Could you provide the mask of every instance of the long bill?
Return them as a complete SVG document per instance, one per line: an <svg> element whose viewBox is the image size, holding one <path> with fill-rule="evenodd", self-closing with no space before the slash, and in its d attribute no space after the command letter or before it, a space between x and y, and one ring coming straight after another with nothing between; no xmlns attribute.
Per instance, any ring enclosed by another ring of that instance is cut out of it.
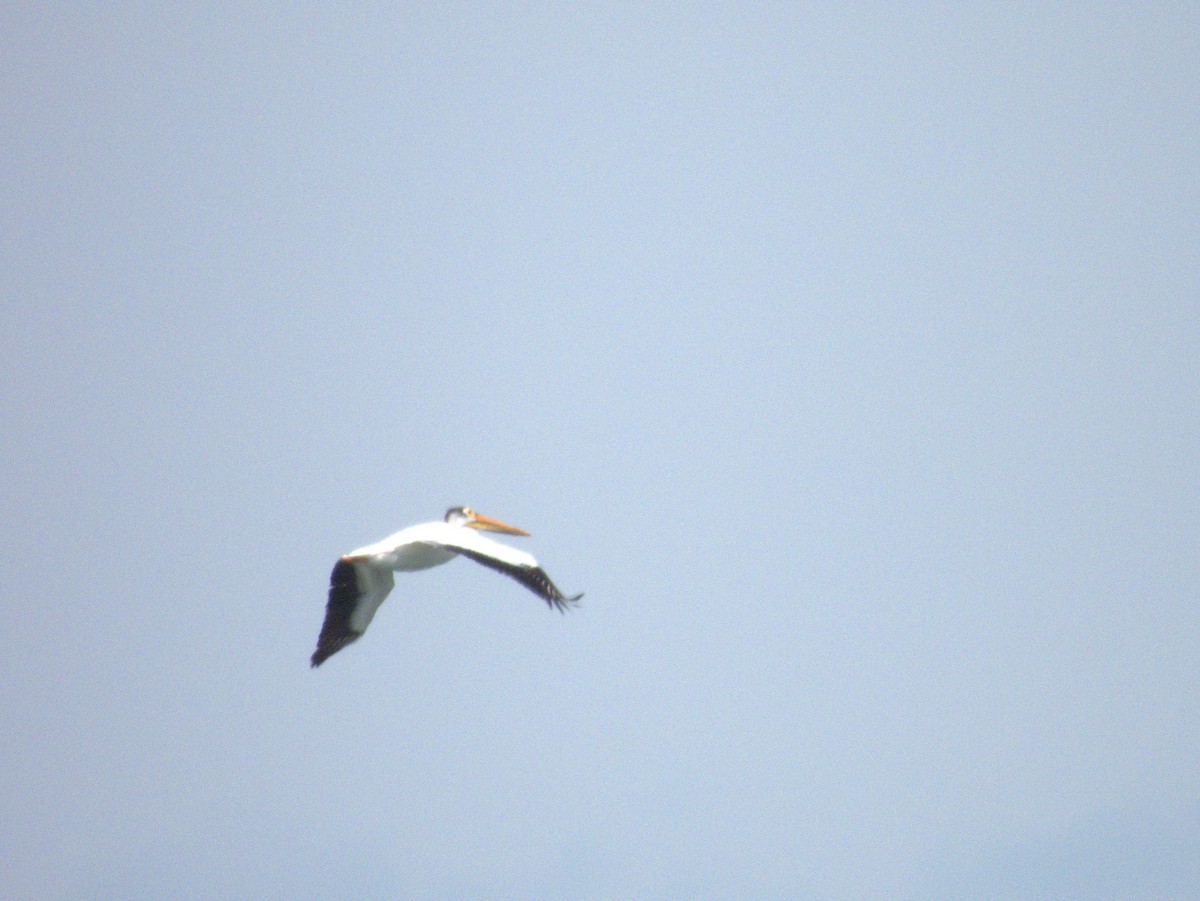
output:
<svg viewBox="0 0 1200 901"><path fill-rule="evenodd" d="M498 532L522 536L530 536L529 532L490 517L475 513L470 521L464 525L480 530Z"/></svg>

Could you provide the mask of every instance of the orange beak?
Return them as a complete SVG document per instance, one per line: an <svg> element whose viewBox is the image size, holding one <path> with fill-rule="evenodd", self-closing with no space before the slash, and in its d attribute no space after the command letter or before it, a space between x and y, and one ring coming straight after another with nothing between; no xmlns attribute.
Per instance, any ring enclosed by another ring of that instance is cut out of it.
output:
<svg viewBox="0 0 1200 901"><path fill-rule="evenodd" d="M491 531L523 536L528 536L531 534L526 531L498 520L476 513L471 520L465 524L466 526L486 531Z"/></svg>

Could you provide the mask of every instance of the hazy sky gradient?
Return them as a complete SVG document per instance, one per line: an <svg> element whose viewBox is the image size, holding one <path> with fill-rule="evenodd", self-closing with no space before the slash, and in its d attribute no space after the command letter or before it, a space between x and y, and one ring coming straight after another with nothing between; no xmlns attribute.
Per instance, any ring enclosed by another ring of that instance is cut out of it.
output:
<svg viewBox="0 0 1200 901"><path fill-rule="evenodd" d="M0 346L8 374L0 383L0 578L10 646L0 666L0 896L7 898L1176 898L1200 895L1200 467L1200 8L1194 5L613 4L300 7L10 4L0 16ZM521 542L566 592L587 591L580 610L561 617L511 581L465 561L399 579L367 636L314 672L308 668L336 555L463 503L532 531Z"/></svg>

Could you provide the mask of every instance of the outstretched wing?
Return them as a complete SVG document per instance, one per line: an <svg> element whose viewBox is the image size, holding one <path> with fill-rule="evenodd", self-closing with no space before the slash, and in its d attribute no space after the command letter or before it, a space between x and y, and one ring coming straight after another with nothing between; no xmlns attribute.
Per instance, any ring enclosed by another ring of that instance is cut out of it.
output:
<svg viewBox="0 0 1200 901"><path fill-rule="evenodd" d="M486 550L459 546L447 545L449 549L516 580L547 602L548 606L555 607L563 612L582 597L582 593L572 596L566 596L561 591L529 555L518 551L505 555L506 559L497 556ZM514 550L497 542L487 541L487 544L502 547L509 551ZM512 558L517 555L528 558L528 562L522 561L516 562Z"/></svg>
<svg viewBox="0 0 1200 901"><path fill-rule="evenodd" d="M311 667L317 667L335 653L358 639L366 630L376 611L386 598L395 583L390 569L380 569L363 562L353 563L339 559L331 573L325 619L319 635L316 649L311 658Z"/></svg>

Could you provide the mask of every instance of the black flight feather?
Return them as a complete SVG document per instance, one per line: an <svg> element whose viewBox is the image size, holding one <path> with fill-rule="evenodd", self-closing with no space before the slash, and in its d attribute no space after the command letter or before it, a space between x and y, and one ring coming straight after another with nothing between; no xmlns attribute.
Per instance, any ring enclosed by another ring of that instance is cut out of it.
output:
<svg viewBox="0 0 1200 901"><path fill-rule="evenodd" d="M340 559L332 569L325 618L318 640L317 647L311 658L311 667L317 667L335 653L359 638L362 633L354 631L350 624L351 617L359 600L360 589L354 564Z"/></svg>
<svg viewBox="0 0 1200 901"><path fill-rule="evenodd" d="M452 550L485 566L515 579L547 602L548 606L555 607L564 613L568 606L577 602L584 595L565 596L540 567L529 567L510 564L481 553L459 547L447 546L447 550Z"/></svg>

